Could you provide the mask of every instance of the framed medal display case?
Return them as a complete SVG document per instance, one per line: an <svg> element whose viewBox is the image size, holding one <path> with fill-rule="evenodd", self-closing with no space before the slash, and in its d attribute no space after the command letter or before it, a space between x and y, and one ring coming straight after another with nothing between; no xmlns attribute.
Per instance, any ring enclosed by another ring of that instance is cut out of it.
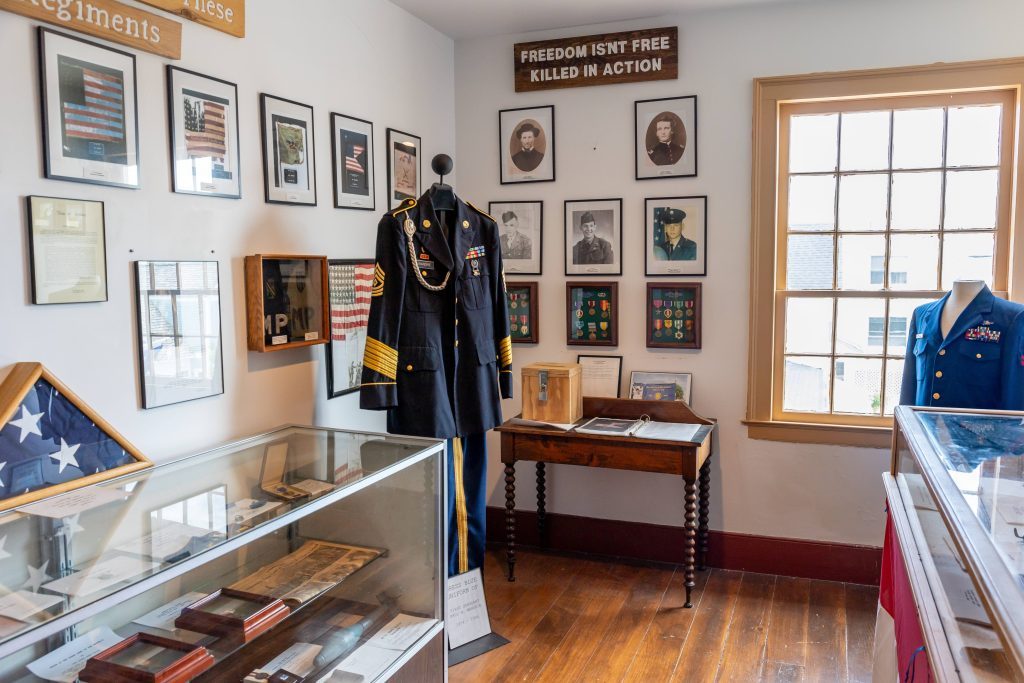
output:
<svg viewBox="0 0 1024 683"><path fill-rule="evenodd" d="M683 283L659 284L647 283L647 348L701 349L701 283Z"/></svg>
<svg viewBox="0 0 1024 683"><path fill-rule="evenodd" d="M290 255L258 255L245 256L247 327L248 350L265 352L327 343L330 316L328 302L328 265L326 256Z"/></svg>
<svg viewBox="0 0 1024 683"><path fill-rule="evenodd" d="M513 282L507 284L506 292L508 313L510 322L510 335L513 343L539 343L538 325L539 321L538 309L539 305L537 294L538 282Z"/></svg>
<svg viewBox="0 0 1024 683"><path fill-rule="evenodd" d="M567 334L566 344L573 345L617 346L618 302L618 285L614 282L581 282L566 284Z"/></svg>
<svg viewBox="0 0 1024 683"><path fill-rule="evenodd" d="M78 679L84 683L184 683L191 680L214 664L214 658L204 646L179 641L145 632L139 632L89 659Z"/></svg>

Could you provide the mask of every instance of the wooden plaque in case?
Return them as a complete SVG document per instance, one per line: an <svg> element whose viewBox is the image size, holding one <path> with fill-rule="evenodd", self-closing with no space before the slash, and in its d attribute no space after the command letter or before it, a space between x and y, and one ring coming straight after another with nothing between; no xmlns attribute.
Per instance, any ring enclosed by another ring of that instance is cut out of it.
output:
<svg viewBox="0 0 1024 683"><path fill-rule="evenodd" d="M175 627L205 634L238 639L242 642L248 642L285 619L290 613L290 608L280 599L227 588L222 588L184 608L175 621Z"/></svg>
<svg viewBox="0 0 1024 683"><path fill-rule="evenodd" d="M245 270L248 350L262 352L329 343L330 325L327 258L323 256L291 255L258 255L245 256Z"/></svg>
<svg viewBox="0 0 1024 683"><path fill-rule="evenodd" d="M576 363L533 363L522 368L522 388L523 394L522 415L524 419L565 424L574 422L582 417L582 367Z"/></svg>
<svg viewBox="0 0 1024 683"><path fill-rule="evenodd" d="M79 675L79 680L88 683L182 683L191 680L214 664L214 658L202 645L190 644L142 632L137 633L89 659L86 665Z"/></svg>

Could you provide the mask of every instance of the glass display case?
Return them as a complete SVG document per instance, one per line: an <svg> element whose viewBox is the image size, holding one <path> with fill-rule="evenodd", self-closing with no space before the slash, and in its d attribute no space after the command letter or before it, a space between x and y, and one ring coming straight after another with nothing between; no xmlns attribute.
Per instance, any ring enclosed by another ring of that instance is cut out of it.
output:
<svg viewBox="0 0 1024 683"><path fill-rule="evenodd" d="M386 680L413 666L416 680L444 680L446 653L443 631L444 443L428 439L290 426L199 454L0 513L0 682L15 681L268 681Z"/></svg>
<svg viewBox="0 0 1024 683"><path fill-rule="evenodd" d="M914 595L933 675L939 681L1024 681L1024 413L961 410L899 406L896 411L892 471L885 478L889 508Z"/></svg>

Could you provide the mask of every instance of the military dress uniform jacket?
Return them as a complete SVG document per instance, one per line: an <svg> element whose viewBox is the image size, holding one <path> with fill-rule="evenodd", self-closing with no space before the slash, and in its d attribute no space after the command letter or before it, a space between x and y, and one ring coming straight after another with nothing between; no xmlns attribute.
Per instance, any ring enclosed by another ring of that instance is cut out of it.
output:
<svg viewBox="0 0 1024 683"><path fill-rule="evenodd" d="M1024 306L995 297L985 286L958 317L947 337L943 340L940 324L942 310L949 296L915 308L909 330L900 403L907 405L989 409L1024 410Z"/></svg>
<svg viewBox="0 0 1024 683"><path fill-rule="evenodd" d="M512 397L511 341L498 229L493 218L459 199L445 226L435 213L427 193L418 200L406 200L395 210L384 215L378 226L375 270L360 391L360 408L387 411L388 432L438 438L479 434L501 424L500 399ZM406 226L412 231L411 239L421 278L434 288L448 282L441 291L432 291L422 285L412 268Z"/></svg>

